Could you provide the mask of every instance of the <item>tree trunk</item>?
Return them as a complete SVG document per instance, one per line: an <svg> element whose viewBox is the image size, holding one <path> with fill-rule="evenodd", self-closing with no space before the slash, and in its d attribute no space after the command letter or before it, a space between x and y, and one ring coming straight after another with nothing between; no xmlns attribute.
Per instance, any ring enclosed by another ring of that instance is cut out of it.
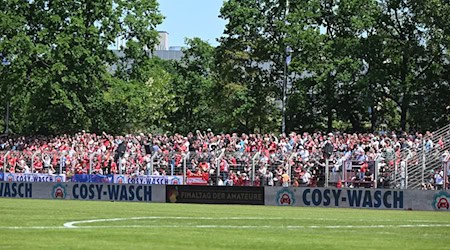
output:
<svg viewBox="0 0 450 250"><path fill-rule="evenodd" d="M332 108L333 107L329 106L327 112L327 130L328 132L332 132L333 128L333 115Z"/></svg>
<svg viewBox="0 0 450 250"><path fill-rule="evenodd" d="M375 107L371 107L372 111L371 116L371 131L374 132L375 132L376 128L377 118L377 113L375 109Z"/></svg>
<svg viewBox="0 0 450 250"><path fill-rule="evenodd" d="M401 109L401 127L402 131L406 131L407 118L407 114L409 107L409 100L408 98L404 98L402 102Z"/></svg>
<svg viewBox="0 0 450 250"><path fill-rule="evenodd" d="M354 132L361 132L362 129L361 128L360 120L357 114L353 113L350 116L350 121L352 125L352 128Z"/></svg>
<svg viewBox="0 0 450 250"><path fill-rule="evenodd" d="M9 134L10 129L9 129L10 113L10 104L9 99L6 104L6 112L4 122L5 126L5 130L4 132L5 134Z"/></svg>

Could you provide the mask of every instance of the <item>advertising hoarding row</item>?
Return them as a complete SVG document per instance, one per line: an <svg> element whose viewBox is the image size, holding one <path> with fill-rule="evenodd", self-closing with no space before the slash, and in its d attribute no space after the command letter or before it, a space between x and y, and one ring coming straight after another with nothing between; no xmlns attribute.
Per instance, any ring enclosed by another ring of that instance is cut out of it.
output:
<svg viewBox="0 0 450 250"><path fill-rule="evenodd" d="M22 198L45 199L115 201L157 202L178 203L227 204L266 205L277 206L326 207L403 210L423 210L450 211L450 193L445 191L405 190L371 189L306 188L257 187L211 186L163 185L146 180L139 180L139 182L154 183L154 185L141 184L95 183L36 182L0 181L0 198Z"/></svg>

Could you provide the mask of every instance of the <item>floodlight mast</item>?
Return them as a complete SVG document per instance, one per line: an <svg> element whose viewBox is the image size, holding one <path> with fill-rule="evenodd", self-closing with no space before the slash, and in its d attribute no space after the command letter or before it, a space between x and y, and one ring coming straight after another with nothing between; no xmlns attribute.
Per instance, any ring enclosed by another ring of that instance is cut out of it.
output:
<svg viewBox="0 0 450 250"><path fill-rule="evenodd" d="M286 47L283 57L284 61L283 77L282 96L282 122L281 127L282 127L281 131L284 135L286 131L286 113L287 93L288 63L289 65L291 59L290 57L291 49L290 47ZM287 19L287 18L289 11L289 0L286 0L286 9L284 19L285 17L285 24L288 24ZM287 35L285 32L284 37L285 39Z"/></svg>

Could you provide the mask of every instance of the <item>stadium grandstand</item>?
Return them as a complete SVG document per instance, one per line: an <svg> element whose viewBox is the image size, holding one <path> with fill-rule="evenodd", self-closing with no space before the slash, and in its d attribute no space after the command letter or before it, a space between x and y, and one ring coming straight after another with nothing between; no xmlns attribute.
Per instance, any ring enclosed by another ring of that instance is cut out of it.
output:
<svg viewBox="0 0 450 250"><path fill-rule="evenodd" d="M130 179L148 176L168 176L177 177L181 184L235 186L261 186L328 187L422 189L437 189L448 188L450 133L450 124L434 132L417 133L353 134L337 132L331 133L292 133L288 135L260 134L214 134L211 130L186 134L162 135L142 134L119 136L81 132L74 135L65 135L50 137L13 137L0 139L0 169L5 179L8 173L24 174L64 175L66 181L79 181L88 179L93 182L115 182L118 175Z"/></svg>

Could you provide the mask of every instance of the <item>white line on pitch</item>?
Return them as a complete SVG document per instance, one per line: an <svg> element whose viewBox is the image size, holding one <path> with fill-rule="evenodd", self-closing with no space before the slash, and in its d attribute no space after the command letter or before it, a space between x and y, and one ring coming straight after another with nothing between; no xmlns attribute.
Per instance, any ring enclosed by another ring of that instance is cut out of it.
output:
<svg viewBox="0 0 450 250"><path fill-rule="evenodd" d="M29 230L33 230L38 229L36 230L47 229L67 229L67 227L61 226L0 226L0 230L22 230L26 229Z"/></svg>
<svg viewBox="0 0 450 250"><path fill-rule="evenodd" d="M324 218L316 218L312 217L308 218L294 218L272 217L267 218L259 217L188 217L154 216L148 217L141 217L121 218L117 218L95 219L89 220L73 221L65 223L64 227L70 228L74 228L76 224L92 223L99 222L123 221L128 220L145 220L158 219L165 220L163 219L174 220L308 220L331 221L348 221L348 219ZM352 221L371 222L390 222L395 221L390 219L376 220L371 220L359 219ZM419 221L422 222L434 222L432 221ZM407 220L409 222L415 222L411 221Z"/></svg>
<svg viewBox="0 0 450 250"><path fill-rule="evenodd" d="M290 226L271 226L233 225L129 225L107 226L74 226L70 227L52 226L39 226L21 227L17 226L7 227L0 227L0 230L30 230L53 229L103 229L126 228L190 228L207 229L211 228L228 229L288 229L292 230L299 229L346 229L377 228L423 228L446 227L450 227L450 224L406 224L404 225L338 225L332 226L320 225L298 226L300 225Z"/></svg>

